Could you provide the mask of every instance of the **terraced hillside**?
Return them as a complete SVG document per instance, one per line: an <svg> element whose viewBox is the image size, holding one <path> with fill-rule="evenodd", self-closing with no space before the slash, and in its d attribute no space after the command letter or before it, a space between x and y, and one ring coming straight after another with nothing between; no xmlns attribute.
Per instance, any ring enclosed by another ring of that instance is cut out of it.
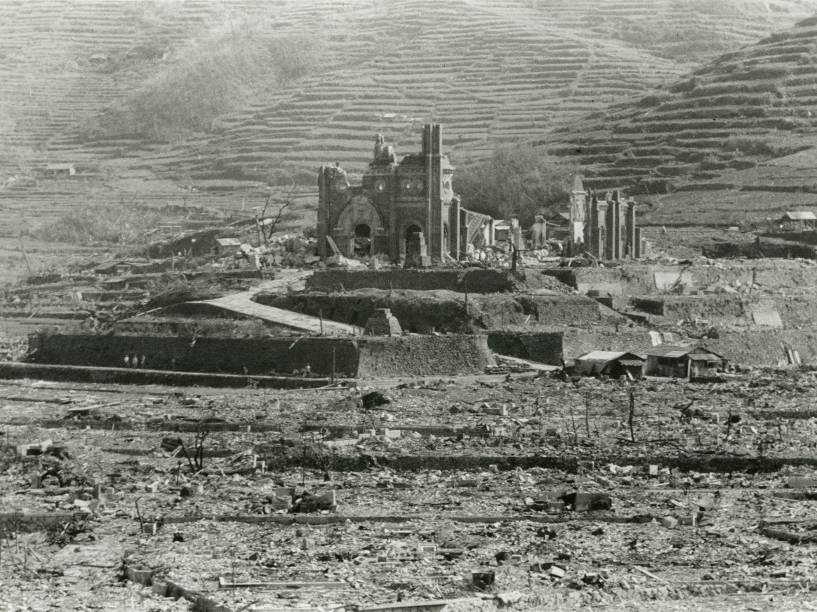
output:
<svg viewBox="0 0 817 612"><path fill-rule="evenodd" d="M654 195L646 218L659 223L737 223L778 217L785 210L817 206L817 185L813 170L817 155L817 18L808 18L790 29L735 52L726 54L671 85L659 88L638 100L609 109L584 121L579 130L565 130L555 135L556 144L548 144L550 151L584 166L588 185L599 188L628 183L637 192Z"/></svg>
<svg viewBox="0 0 817 612"><path fill-rule="evenodd" d="M457 163L486 154L495 144L539 137L582 116L685 73L695 63L724 50L732 50L811 13L808 0L727 0L710 4L695 0L610 0L600 4L591 0L455 0L451 2L362 0L274 0L270 2L198 0L132 3L79 0L7 1L0 6L0 140L5 154L0 161L0 197L26 210L53 209L91 200L98 203L149 192L152 199L175 204L202 197L217 206L235 206L245 198L252 198L282 170L306 182L315 164L330 160L359 165L368 159L371 133L382 130L403 151L416 146L416 126L431 119L447 124L446 140ZM242 56L249 43L262 45L289 36L300 36L321 61L294 80L268 77L267 71L239 70L227 75L215 72L211 88L185 73L186 66L205 75L208 66L190 59L207 50L222 50L217 67L244 66L258 55ZM187 102L192 106L218 91L218 104L206 106L208 116L182 133L161 121ZM152 125L111 126L111 111L138 107L148 91L158 111L147 109ZM69 187L44 172L47 163L73 163L81 186ZM181 96L191 82L203 88ZM237 41L230 56L229 40Z"/></svg>

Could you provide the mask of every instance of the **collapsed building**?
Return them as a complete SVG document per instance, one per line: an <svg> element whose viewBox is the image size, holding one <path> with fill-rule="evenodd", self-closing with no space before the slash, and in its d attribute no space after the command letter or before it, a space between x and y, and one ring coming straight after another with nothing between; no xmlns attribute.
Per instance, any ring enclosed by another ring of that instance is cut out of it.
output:
<svg viewBox="0 0 817 612"><path fill-rule="evenodd" d="M570 196L568 249L572 255L587 252L598 259L613 260L628 258L640 258L643 250L641 231L636 222L636 202L631 199L626 199L622 191L618 189L606 192L604 196L585 190L581 177L576 174Z"/></svg>
<svg viewBox="0 0 817 612"><path fill-rule="evenodd" d="M443 150L441 125L427 123L423 127L421 152L406 155L399 161L392 145L386 144L382 135L377 135L372 159L359 184L352 185L346 171L338 165L320 167L318 178L319 194L317 229L318 253L325 260L330 248L347 257L384 254L394 261L402 261L407 267L424 267L448 258L459 259L468 244L483 238L491 217L464 209L452 186L454 168Z"/></svg>

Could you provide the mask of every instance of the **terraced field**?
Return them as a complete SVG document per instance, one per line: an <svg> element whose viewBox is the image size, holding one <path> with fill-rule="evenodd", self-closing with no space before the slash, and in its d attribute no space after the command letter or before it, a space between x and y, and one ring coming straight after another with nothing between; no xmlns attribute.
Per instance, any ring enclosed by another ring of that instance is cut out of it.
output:
<svg viewBox="0 0 817 612"><path fill-rule="evenodd" d="M369 140L373 132L384 131L401 152L416 146L416 127L431 119L446 124L446 141L459 164L488 152L497 144L544 137L555 127L567 125L588 113L682 75L700 60L740 46L809 15L812 9L805 0L732 0L712 6L696 1L609 0L600 7L590 0L521 1L457 0L444 4L418 0L396 3L379 0L239 2L222 3L211 0L122 4L94 0L11 2L0 5L0 141L6 154L0 161L0 196L4 210L8 201L24 202L25 209L39 211L150 193L151 198L175 204L201 199L218 207L235 209L245 199L258 197L273 171L283 169L306 183L314 166L327 160L359 165L369 158ZM261 32L311 37L321 49L321 66L304 77L282 85L264 77L249 84L209 129L167 142L134 134L89 137L89 127L151 79L177 71L190 45L245 28L248 22ZM47 163L74 163L83 182L78 189L64 189L64 182L42 172Z"/></svg>
<svg viewBox="0 0 817 612"><path fill-rule="evenodd" d="M644 194L653 194L654 207L647 215L652 222L669 223L738 223L778 217L782 211L817 205L813 168L817 143L814 86L817 81L817 18L810 18L789 29L710 63L673 84L659 89L637 100L596 115L584 123L579 133L565 130L554 136L560 142L549 149L584 166L588 185L599 188L625 183Z"/></svg>

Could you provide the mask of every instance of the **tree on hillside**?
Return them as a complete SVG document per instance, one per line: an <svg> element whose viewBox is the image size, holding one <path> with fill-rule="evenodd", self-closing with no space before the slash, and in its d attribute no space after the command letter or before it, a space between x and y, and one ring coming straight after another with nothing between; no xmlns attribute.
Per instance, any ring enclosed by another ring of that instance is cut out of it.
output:
<svg viewBox="0 0 817 612"><path fill-rule="evenodd" d="M490 159L458 169L455 178L455 190L462 196L463 206L471 210L488 214L496 218L518 217L523 227L527 227L533 223L535 214L546 214L563 208L569 201L569 191L575 168L555 161L541 151L526 145L505 145L495 149Z"/></svg>

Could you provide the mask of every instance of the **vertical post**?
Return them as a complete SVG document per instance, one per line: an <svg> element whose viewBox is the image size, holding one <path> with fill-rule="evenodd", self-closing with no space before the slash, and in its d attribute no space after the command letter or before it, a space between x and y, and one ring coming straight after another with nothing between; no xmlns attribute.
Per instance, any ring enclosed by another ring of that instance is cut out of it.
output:
<svg viewBox="0 0 817 612"><path fill-rule="evenodd" d="M320 336L324 335L324 327L323 322L322 309L319 310L320 324Z"/></svg>
<svg viewBox="0 0 817 612"><path fill-rule="evenodd" d="M261 228L258 214L256 211L255 218L255 224L257 236L257 241L258 247L261 247L262 243L261 234Z"/></svg>
<svg viewBox="0 0 817 612"><path fill-rule="evenodd" d="M22 234L20 234L19 239L20 248L23 254L24 260L29 274L32 274L32 271L30 263L24 244Z"/></svg>
<svg viewBox="0 0 817 612"><path fill-rule="evenodd" d="M333 343L332 354L332 367L331 378L331 382L333 385L335 381L336 367L336 348Z"/></svg>

